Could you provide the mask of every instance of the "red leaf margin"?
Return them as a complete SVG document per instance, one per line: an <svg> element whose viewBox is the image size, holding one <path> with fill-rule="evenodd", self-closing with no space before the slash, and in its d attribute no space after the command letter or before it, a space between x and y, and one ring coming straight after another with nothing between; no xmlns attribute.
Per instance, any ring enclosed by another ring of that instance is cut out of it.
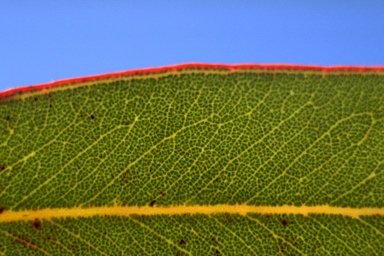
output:
<svg viewBox="0 0 384 256"><path fill-rule="evenodd" d="M309 71L330 72L346 72L351 71L360 73L369 72L384 72L384 66L328 66L306 65L284 64L217 64L195 63L187 63L185 64L180 64L157 67L130 70L96 75L65 79L47 83L27 86L23 86L6 90L0 93L0 102L5 99L19 93L47 89L63 85L87 82L120 77L149 74L162 73L172 71L174 72L185 69L199 69L210 70L214 69L234 71L244 69L273 70Z"/></svg>

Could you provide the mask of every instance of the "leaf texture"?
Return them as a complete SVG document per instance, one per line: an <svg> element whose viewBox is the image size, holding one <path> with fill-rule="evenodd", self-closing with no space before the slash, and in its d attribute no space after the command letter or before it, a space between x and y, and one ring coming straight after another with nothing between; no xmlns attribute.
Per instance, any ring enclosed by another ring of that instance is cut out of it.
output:
<svg viewBox="0 0 384 256"><path fill-rule="evenodd" d="M222 66L193 64L64 81L0 93L0 255L286 255L383 255L384 249L384 69L324 68L280 66Z"/></svg>

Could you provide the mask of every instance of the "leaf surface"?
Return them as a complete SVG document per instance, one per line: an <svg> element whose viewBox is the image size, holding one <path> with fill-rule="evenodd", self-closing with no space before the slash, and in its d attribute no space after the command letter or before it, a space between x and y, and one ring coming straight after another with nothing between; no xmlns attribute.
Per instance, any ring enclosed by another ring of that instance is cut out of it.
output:
<svg viewBox="0 0 384 256"><path fill-rule="evenodd" d="M2 92L0 99L0 255L147 255L381 255L384 250L384 74L383 68L330 68L242 65L237 66L199 65L194 64L76 79Z"/></svg>

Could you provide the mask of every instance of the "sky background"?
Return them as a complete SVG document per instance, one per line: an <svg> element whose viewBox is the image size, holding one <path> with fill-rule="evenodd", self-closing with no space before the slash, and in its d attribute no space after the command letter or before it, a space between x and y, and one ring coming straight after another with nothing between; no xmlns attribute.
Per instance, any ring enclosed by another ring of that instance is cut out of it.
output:
<svg viewBox="0 0 384 256"><path fill-rule="evenodd" d="M218 63L234 64L239 63L269 63L331 65L384 65L384 1L354 0L290 1L210 1L206 0L184 1L86 1L30 1L22 0L6 1L0 0L0 91L15 87L49 82L61 79L134 69L152 67L191 62Z"/></svg>

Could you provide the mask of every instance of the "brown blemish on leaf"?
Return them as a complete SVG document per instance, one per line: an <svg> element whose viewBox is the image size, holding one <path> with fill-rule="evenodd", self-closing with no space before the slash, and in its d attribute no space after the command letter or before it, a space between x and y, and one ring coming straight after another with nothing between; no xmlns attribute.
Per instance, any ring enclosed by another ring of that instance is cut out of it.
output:
<svg viewBox="0 0 384 256"><path fill-rule="evenodd" d="M11 235L13 236L10 236L11 238L20 243L25 247L28 249L30 249L42 251L42 249L41 249L37 246L31 241L28 238L15 236Z"/></svg>
<svg viewBox="0 0 384 256"><path fill-rule="evenodd" d="M162 190L160 193L161 196L165 196L165 194Z"/></svg>
<svg viewBox="0 0 384 256"><path fill-rule="evenodd" d="M179 244L182 245L186 244L186 241L182 239L183 240L180 240Z"/></svg>
<svg viewBox="0 0 384 256"><path fill-rule="evenodd" d="M218 251L216 248L215 253L215 255L220 255L219 249Z"/></svg>
<svg viewBox="0 0 384 256"><path fill-rule="evenodd" d="M1 214L5 211L4 207L0 207L0 214Z"/></svg>
<svg viewBox="0 0 384 256"><path fill-rule="evenodd" d="M42 225L40 220L36 218L33 222L32 225L32 227L36 230L40 228L41 226Z"/></svg>
<svg viewBox="0 0 384 256"><path fill-rule="evenodd" d="M95 117L96 116L92 115L89 117L93 120Z"/></svg>
<svg viewBox="0 0 384 256"><path fill-rule="evenodd" d="M4 171L6 167L3 165L1 166L0 167L0 172Z"/></svg>
<svg viewBox="0 0 384 256"><path fill-rule="evenodd" d="M157 200L152 200L149 205L152 207L155 205L156 201Z"/></svg>
<svg viewBox="0 0 384 256"><path fill-rule="evenodd" d="M9 115L5 118L7 120L5 121L10 121L11 117Z"/></svg>
<svg viewBox="0 0 384 256"><path fill-rule="evenodd" d="M284 227L287 226L288 223L284 218L281 222Z"/></svg>
<svg viewBox="0 0 384 256"><path fill-rule="evenodd" d="M219 244L217 240L213 237L212 240L215 245L218 245Z"/></svg>

